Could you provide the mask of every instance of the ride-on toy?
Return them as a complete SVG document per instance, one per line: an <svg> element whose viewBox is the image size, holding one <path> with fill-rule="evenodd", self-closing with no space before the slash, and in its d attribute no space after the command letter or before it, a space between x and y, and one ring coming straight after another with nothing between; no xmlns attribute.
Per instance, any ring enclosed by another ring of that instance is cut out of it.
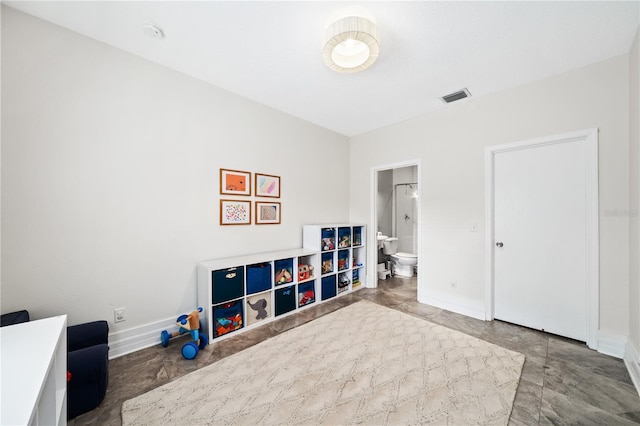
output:
<svg viewBox="0 0 640 426"><path fill-rule="evenodd" d="M206 334L202 333L202 326L199 319L199 313L204 310L200 307L196 310L195 310L189 314L185 314L178 317L176 324L180 329L176 332L170 333L164 329L161 333L161 342L163 347L167 347L171 338L180 336L187 333L191 335L192 340L184 344L181 351L183 357L188 360L194 359L197 355L200 349L204 349L208 343L208 339Z"/></svg>

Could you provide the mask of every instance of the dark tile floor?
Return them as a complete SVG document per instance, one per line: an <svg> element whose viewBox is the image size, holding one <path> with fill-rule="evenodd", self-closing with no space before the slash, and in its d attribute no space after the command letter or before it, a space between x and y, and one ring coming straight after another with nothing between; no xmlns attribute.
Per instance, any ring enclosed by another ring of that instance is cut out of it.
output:
<svg viewBox="0 0 640 426"><path fill-rule="evenodd" d="M202 367L285 331L345 306L364 299L411 314L524 354L526 358L509 425L619 425L640 423L640 400L622 360L600 354L587 348L585 344L556 336L498 321L485 322L416 302L416 280L398 277L380 282L377 289L364 289L336 298L300 312L211 345L191 361L184 360L179 352L183 342L172 342L167 349L157 345L110 361L110 381L106 398L98 408L71 421L70 425L121 425L120 409L123 402Z"/></svg>

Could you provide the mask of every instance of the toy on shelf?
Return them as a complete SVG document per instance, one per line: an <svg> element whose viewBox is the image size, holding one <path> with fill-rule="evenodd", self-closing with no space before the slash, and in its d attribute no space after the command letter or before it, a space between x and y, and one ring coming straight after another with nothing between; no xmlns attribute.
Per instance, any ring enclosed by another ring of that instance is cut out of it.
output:
<svg viewBox="0 0 640 426"><path fill-rule="evenodd" d="M322 249L323 251L334 250L335 248L334 239L332 238L323 238L322 241Z"/></svg>
<svg viewBox="0 0 640 426"><path fill-rule="evenodd" d="M204 310L200 307L196 310L195 310L189 314L180 315L177 319L176 324L180 329L176 332L170 333L164 329L161 333L161 342L163 347L167 347L169 343L170 339L189 333L192 339L193 340L184 344L181 351L182 356L188 360L194 359L200 350L205 348L208 343L208 339L205 333L202 333L202 326L199 319L199 313Z"/></svg>
<svg viewBox="0 0 640 426"><path fill-rule="evenodd" d="M299 305L300 307L314 302L315 300L315 294L313 290L307 290L307 291L299 293Z"/></svg>
<svg viewBox="0 0 640 426"><path fill-rule="evenodd" d="M307 280L313 278L313 269L314 269L312 265L299 264L298 267L299 272L298 273L298 280L300 281Z"/></svg>
<svg viewBox="0 0 640 426"><path fill-rule="evenodd" d="M281 284L288 283L293 281L293 277L290 271L284 268L282 269L276 273L275 277L276 283Z"/></svg>

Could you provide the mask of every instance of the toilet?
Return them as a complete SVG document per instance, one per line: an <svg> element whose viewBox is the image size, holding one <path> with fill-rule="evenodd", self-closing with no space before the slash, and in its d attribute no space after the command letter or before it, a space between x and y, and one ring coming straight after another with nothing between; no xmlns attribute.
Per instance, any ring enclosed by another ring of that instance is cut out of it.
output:
<svg viewBox="0 0 640 426"><path fill-rule="evenodd" d="M397 252L398 244L398 238L393 237L383 240L383 253L390 256L393 260L395 265L395 275L407 277L414 277L414 268L417 263L417 255L411 253Z"/></svg>

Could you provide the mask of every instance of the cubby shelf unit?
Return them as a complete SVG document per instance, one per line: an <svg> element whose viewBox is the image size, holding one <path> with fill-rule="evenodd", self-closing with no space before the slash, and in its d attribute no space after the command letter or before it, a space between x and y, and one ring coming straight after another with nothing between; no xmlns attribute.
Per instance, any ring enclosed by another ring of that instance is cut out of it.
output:
<svg viewBox="0 0 640 426"><path fill-rule="evenodd" d="M318 225L304 225L303 230L303 245L304 249L318 250L320 254L314 267L320 277L320 297L322 301L362 288L366 280L366 227L361 224L320 224Z"/></svg>
<svg viewBox="0 0 640 426"><path fill-rule="evenodd" d="M7 326L0 329L0 356L3 365L1 379L2 392L0 392L0 425L67 425L67 315L54 317Z"/></svg>
<svg viewBox="0 0 640 426"><path fill-rule="evenodd" d="M310 268L318 264L319 253L315 250L303 249L280 251L205 261L198 264L198 305L203 308L202 324L210 342L218 341L236 333L256 327L314 305L320 299L316 296L319 290L319 270Z"/></svg>

